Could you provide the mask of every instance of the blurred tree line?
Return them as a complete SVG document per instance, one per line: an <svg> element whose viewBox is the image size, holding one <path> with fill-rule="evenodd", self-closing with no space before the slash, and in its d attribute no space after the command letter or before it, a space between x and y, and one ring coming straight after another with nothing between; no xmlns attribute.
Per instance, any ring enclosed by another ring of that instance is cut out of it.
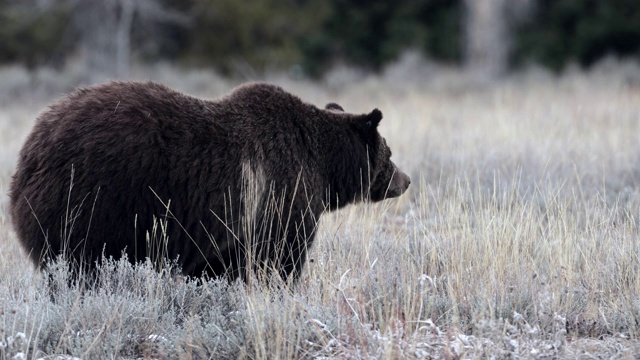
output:
<svg viewBox="0 0 640 360"><path fill-rule="evenodd" d="M429 59L458 64L481 62L500 70L534 61L558 70L573 60L587 66L608 53L638 57L640 47L640 1L634 0L271 0L0 0L0 63L22 63L29 67L46 66L61 67L71 59L80 58L91 68L126 76L131 59L143 62L166 60L183 64L213 67L225 74L245 73L294 68L309 76L318 76L338 61L376 71L395 59L406 49L418 49Z"/></svg>
<svg viewBox="0 0 640 360"><path fill-rule="evenodd" d="M541 63L555 70L561 70L570 59L588 67L604 55L613 54L620 56L633 56L637 59L640 54L640 1L634 0L538 0L537 11L518 27L513 54L513 62L517 64L530 61Z"/></svg>

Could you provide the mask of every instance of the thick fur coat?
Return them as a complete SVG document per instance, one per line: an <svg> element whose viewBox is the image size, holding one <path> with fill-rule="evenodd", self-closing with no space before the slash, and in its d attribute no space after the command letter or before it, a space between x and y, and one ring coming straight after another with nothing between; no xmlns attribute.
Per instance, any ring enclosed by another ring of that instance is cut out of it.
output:
<svg viewBox="0 0 640 360"><path fill-rule="evenodd" d="M368 114L357 115L346 113L336 103L320 109L273 85L256 83L241 86L225 97L212 101L187 96L156 83L112 82L107 84L81 89L57 102L40 115L20 154L10 189L12 219L19 239L35 264L41 266L62 254L77 269L92 270L104 255L119 258L124 252L132 262L148 258L177 260L184 274L198 276L204 274L246 279L249 272L259 269L278 274L284 279L297 279L303 266L308 248L312 245L318 221L323 212L361 201L377 201L401 195L409 185L410 179L390 161L391 151L376 129L383 115L377 109Z"/></svg>

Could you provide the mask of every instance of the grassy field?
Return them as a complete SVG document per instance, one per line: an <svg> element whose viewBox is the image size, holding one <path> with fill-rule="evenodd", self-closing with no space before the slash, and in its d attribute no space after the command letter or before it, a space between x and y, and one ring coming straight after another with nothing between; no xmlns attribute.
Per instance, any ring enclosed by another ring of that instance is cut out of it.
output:
<svg viewBox="0 0 640 360"><path fill-rule="evenodd" d="M0 71L2 106L0 113L0 290L0 359L22 358L69 359L125 358L380 359L479 358L636 358L640 356L640 103L640 68L631 64L608 62L589 72L571 71L557 77L535 70L489 84L447 69L414 72L391 71L384 76L360 78L348 72L334 74L323 85L292 81L282 77L267 78L319 107L333 100L350 112L366 113L377 107L385 114L380 130L393 151L393 160L413 178L411 188L402 198L376 205L359 205L325 216L301 281L290 291L256 285L248 286L211 281L200 286L171 276L169 267L157 273L149 263L134 267L125 262L108 263L103 269L102 285L84 294L67 285L64 267L57 268L50 280L63 290L51 297L45 277L34 271L15 238L7 212L7 188L19 149L39 110L74 84L70 76L61 80L50 74L29 75L16 68ZM206 72L185 72L163 68L135 75L155 79L202 97L217 97L235 85Z"/></svg>

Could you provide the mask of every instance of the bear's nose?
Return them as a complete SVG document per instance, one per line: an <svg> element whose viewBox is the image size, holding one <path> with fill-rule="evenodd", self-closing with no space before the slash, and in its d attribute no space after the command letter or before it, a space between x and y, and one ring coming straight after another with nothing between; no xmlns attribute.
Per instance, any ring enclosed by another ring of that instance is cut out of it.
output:
<svg viewBox="0 0 640 360"><path fill-rule="evenodd" d="M400 176L400 180L401 188L402 186L405 191L408 188L411 183L411 180L409 176L405 173L401 171L400 171L398 175Z"/></svg>

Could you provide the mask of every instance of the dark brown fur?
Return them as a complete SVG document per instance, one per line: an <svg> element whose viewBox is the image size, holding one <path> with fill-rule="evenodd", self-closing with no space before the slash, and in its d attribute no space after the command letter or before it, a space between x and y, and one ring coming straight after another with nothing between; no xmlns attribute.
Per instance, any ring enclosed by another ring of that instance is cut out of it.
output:
<svg viewBox="0 0 640 360"><path fill-rule="evenodd" d="M177 260L186 275L246 277L247 260L264 269L276 268L283 278L298 277L305 261L306 251L313 242L319 217L326 209L333 210L361 200L377 201L401 195L409 185L409 178L390 161L390 150L375 129L383 116L377 109L366 115L347 114L335 103L322 110L272 85L256 83L239 87L228 96L216 101L199 100L154 83L114 82L83 89L57 102L41 115L22 149L10 189L12 218L20 241L37 267L62 254L74 264L91 270L103 255L119 258L124 251L132 262L160 256ZM165 226L164 231L153 231L154 219ZM148 241L155 234L167 242Z"/></svg>

